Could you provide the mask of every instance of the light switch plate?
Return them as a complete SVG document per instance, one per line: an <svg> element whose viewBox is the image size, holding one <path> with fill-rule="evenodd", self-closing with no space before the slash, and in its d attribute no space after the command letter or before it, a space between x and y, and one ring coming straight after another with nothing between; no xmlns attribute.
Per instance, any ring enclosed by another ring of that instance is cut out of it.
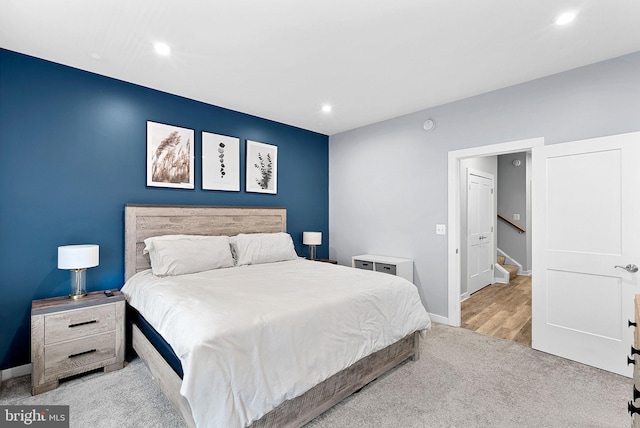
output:
<svg viewBox="0 0 640 428"><path fill-rule="evenodd" d="M445 235L446 233L446 225L442 224L437 224L436 227L436 234L439 235Z"/></svg>
<svg viewBox="0 0 640 428"><path fill-rule="evenodd" d="M516 214L518 213L514 214L513 215L513 220L520 220L520 214Z"/></svg>

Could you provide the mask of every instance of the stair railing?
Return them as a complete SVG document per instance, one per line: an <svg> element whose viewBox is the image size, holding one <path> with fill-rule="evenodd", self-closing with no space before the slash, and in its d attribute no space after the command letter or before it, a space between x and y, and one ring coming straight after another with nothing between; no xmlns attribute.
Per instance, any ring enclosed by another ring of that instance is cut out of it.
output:
<svg viewBox="0 0 640 428"><path fill-rule="evenodd" d="M526 232L526 229L517 224L505 217L499 214L497 214L497 217L507 223L513 227L517 229L520 234Z"/></svg>

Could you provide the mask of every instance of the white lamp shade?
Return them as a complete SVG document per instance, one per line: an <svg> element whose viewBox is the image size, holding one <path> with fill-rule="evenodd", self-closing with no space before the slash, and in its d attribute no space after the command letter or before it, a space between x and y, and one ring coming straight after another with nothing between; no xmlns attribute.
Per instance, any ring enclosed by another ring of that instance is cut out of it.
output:
<svg viewBox="0 0 640 428"><path fill-rule="evenodd" d="M320 232L303 232L303 244L306 245L321 245L322 237L322 233Z"/></svg>
<svg viewBox="0 0 640 428"><path fill-rule="evenodd" d="M99 265L99 246L94 244L87 244L85 245L71 245L58 247L58 269L82 269L94 267Z"/></svg>

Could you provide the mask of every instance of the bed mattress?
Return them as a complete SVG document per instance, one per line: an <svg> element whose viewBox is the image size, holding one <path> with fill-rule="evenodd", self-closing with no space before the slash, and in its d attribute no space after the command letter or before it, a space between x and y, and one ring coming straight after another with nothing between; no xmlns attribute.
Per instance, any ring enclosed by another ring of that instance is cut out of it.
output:
<svg viewBox="0 0 640 428"><path fill-rule="evenodd" d="M140 272L131 278L122 289L128 301L170 345L180 360L184 372L181 393L190 404L196 424L200 427L246 427L286 400L297 397L312 387L364 357L392 344L411 333L429 328L430 321L413 284L397 276L298 259L289 261L227 268L171 277L156 277L149 271Z"/></svg>

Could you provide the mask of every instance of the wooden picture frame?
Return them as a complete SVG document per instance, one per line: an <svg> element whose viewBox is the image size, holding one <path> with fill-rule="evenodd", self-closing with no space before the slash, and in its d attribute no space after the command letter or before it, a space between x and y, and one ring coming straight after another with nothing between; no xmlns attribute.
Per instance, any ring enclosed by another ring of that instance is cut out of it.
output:
<svg viewBox="0 0 640 428"><path fill-rule="evenodd" d="M147 121L147 186L189 189L194 189L194 130L155 122Z"/></svg>
<svg viewBox="0 0 640 428"><path fill-rule="evenodd" d="M246 191L260 193L277 194L277 146L250 140L246 140Z"/></svg>
<svg viewBox="0 0 640 428"><path fill-rule="evenodd" d="M202 190L240 191L240 139L235 137L227 136L203 131L201 143L202 147Z"/></svg>

